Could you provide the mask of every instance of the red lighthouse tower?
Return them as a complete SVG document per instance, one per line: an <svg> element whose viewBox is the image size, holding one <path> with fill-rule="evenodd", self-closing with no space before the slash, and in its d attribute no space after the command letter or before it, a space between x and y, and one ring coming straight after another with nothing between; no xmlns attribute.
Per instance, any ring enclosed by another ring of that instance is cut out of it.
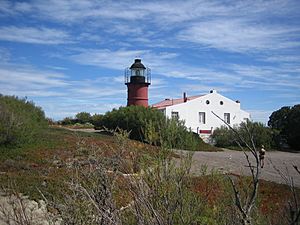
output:
<svg viewBox="0 0 300 225"><path fill-rule="evenodd" d="M125 83L127 86L128 91L127 106L134 105L140 105L146 107L148 106L148 87L151 83L150 78L151 80L151 76L150 69L145 67L141 62L141 59L135 59L134 63L133 63L130 68L125 69Z"/></svg>

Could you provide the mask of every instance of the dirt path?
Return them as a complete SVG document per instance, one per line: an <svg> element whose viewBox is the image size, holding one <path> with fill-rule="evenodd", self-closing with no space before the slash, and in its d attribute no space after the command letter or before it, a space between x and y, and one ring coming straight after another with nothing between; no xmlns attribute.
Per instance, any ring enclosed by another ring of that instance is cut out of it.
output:
<svg viewBox="0 0 300 225"><path fill-rule="evenodd" d="M224 152L195 152L193 158L192 169L192 173L197 174L201 174L201 167L206 164L209 170L213 169L218 169L225 172L230 172L236 174L250 175L249 167L247 166L247 162L244 153L239 151L228 150L224 150ZM286 174L287 173L286 168L287 167L291 176L294 177L294 182L297 187L300 187L300 176L291 165L296 165L300 169L300 153L293 153L276 151L274 152L267 152L265 162L265 166L262 170L261 178L269 181L273 181L279 183L285 183L281 177L271 164L273 164L280 170Z"/></svg>

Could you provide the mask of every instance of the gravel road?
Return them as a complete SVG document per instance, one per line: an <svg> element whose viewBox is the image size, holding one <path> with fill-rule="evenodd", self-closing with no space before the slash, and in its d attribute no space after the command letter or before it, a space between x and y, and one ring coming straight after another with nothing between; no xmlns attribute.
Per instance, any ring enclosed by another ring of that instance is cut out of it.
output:
<svg viewBox="0 0 300 225"><path fill-rule="evenodd" d="M224 149L224 152L195 152L193 156L193 161L192 165L191 172L196 175L201 175L201 166L206 165L209 171L212 169L217 169L222 171L225 173L231 173L243 175L251 175L246 158L243 152ZM289 174L294 180L295 186L300 187L300 176L293 167L293 165L297 166L300 170L300 153L295 153L276 151L266 152L265 162L265 166L262 170L261 177L262 179L279 183L286 183L283 179L274 167L274 166L281 171L285 175ZM100 132L93 129L68 129L73 131L94 132ZM174 150L175 152L180 153L188 153L185 151ZM251 160L254 164L254 159L248 151Z"/></svg>
<svg viewBox="0 0 300 225"><path fill-rule="evenodd" d="M193 156L193 161L191 171L194 175L201 174L201 169L202 165L206 165L209 170L213 169L218 169L226 173L228 172L236 174L246 175L250 175L249 168L244 153L240 151L224 150L224 152L195 152ZM295 165L300 169L300 153L295 153L275 151L273 152L266 152L265 165L263 169L262 168L261 178L265 180L272 181L279 183L284 183L284 181L277 171L275 170L273 165L287 175L287 169L290 176L294 177L294 182L297 187L300 187L300 176L295 170L292 166ZM253 158L250 152L248 152L251 159ZM185 153L185 151L176 151L181 152Z"/></svg>

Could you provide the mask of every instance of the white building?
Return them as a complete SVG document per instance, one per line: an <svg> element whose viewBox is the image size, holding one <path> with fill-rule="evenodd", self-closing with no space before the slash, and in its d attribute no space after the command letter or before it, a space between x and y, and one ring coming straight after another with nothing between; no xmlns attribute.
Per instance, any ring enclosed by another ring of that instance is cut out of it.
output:
<svg viewBox="0 0 300 225"><path fill-rule="evenodd" d="M212 90L209 94L187 97L185 92L183 98L177 99L166 99L160 102L153 105L152 106L162 111L168 118L175 117L185 121L186 127L199 134L206 142L210 136L215 128L225 125L223 121L216 117L212 112L213 112L232 126L238 125L242 122L250 118L250 114L240 109L240 101L234 101L223 96L218 94L216 90Z"/></svg>

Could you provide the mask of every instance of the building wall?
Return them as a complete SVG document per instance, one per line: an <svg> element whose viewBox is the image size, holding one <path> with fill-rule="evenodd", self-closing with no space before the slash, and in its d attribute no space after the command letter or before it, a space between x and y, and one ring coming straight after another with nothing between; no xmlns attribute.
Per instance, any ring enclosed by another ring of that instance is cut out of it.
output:
<svg viewBox="0 0 300 225"><path fill-rule="evenodd" d="M178 112L179 119L185 121L186 126L195 132L200 133L200 130L209 131L207 130L212 130L225 124L222 121L214 115L213 115L212 111L224 120L224 113L230 113L230 125L234 126L239 124L247 119L250 119L250 114L240 109L240 104L225 97L219 94L215 90L213 92L195 99L179 104L166 107L165 112L166 116L171 117L172 112ZM205 112L205 124L201 124L199 121L199 112ZM219 104L222 100L223 105ZM206 103L209 101L209 104Z"/></svg>

